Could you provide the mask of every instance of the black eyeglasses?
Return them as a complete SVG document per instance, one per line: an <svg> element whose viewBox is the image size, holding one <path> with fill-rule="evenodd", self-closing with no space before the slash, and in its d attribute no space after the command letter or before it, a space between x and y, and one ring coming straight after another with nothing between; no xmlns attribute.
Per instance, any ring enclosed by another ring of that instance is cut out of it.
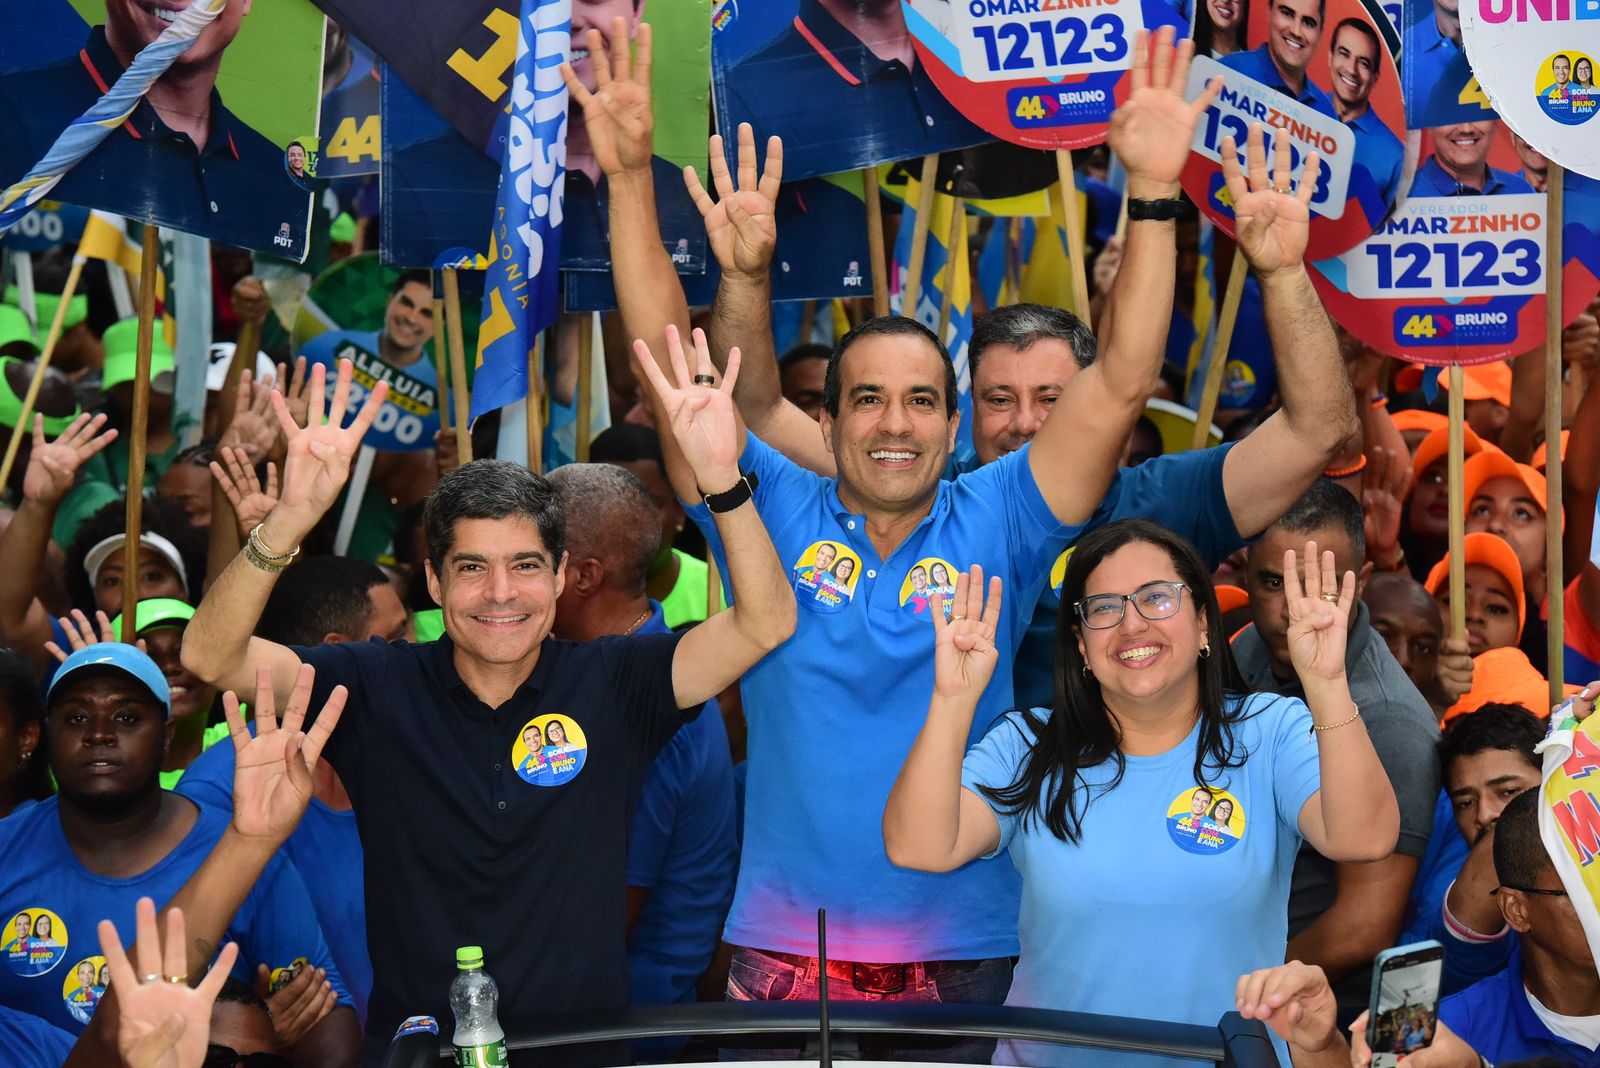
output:
<svg viewBox="0 0 1600 1068"><path fill-rule="evenodd" d="M1188 588L1183 582L1150 582L1130 594L1101 594L1080 599L1074 606L1083 624L1090 629L1108 629L1119 625L1124 617L1127 603L1132 602L1141 617L1149 621L1156 621L1172 617L1180 608L1182 591Z"/></svg>
<svg viewBox="0 0 1600 1068"><path fill-rule="evenodd" d="M1569 896L1565 889L1548 889L1505 884L1494 888L1490 890L1491 895L1497 895L1499 891L1508 889L1530 894L1555 897Z"/></svg>
<svg viewBox="0 0 1600 1068"><path fill-rule="evenodd" d="M267 1053L241 1054L229 1047L209 1043L201 1068L293 1068L293 1062L288 1058L277 1054Z"/></svg>

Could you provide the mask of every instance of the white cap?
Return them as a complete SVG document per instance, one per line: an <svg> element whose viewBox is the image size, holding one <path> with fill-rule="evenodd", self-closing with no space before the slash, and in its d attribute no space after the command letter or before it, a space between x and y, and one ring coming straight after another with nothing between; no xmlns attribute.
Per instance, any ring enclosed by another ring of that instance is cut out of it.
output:
<svg viewBox="0 0 1600 1068"><path fill-rule="evenodd" d="M180 553L174 544L161 535L148 532L140 532L140 545L155 550L173 566L186 597L189 591L186 569ZM92 587L96 584L99 572L107 560L124 546L126 539L126 532L110 536L95 544L86 554L84 565Z"/></svg>
<svg viewBox="0 0 1600 1068"><path fill-rule="evenodd" d="M231 342L212 343L208 348L208 365L206 381L206 389L211 392L220 391L224 386L228 370L236 350L236 345ZM258 351L256 363L253 374L258 381L268 374L275 374L275 365L267 354Z"/></svg>

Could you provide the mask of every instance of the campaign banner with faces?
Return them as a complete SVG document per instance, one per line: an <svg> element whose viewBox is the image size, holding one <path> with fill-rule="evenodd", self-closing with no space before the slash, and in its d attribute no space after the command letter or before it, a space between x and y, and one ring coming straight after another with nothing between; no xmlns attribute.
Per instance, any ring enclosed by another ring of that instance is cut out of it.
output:
<svg viewBox="0 0 1600 1068"><path fill-rule="evenodd" d="M1140 31L1171 25L1181 37L1188 25L1166 0L1103 0L1091 9L1061 0L905 0L904 13L921 62L940 90L968 118L1001 140L1039 149L1078 149L1105 140L1112 110L1127 93L1134 37Z"/></svg>
<svg viewBox="0 0 1600 1068"><path fill-rule="evenodd" d="M41 201L0 238L0 246L19 252L42 252L68 241L75 242L81 237L88 218L88 209L66 204L52 198Z"/></svg>
<svg viewBox="0 0 1600 1068"><path fill-rule="evenodd" d="M1460 30L1467 54L1479 76L1480 87L1504 121L1543 155L1569 169L1600 179L1600 123L1591 123L1600 108L1600 87L1596 87L1595 68L1600 49L1600 6L1581 2L1531 3L1527 0L1465 0L1460 9Z"/></svg>
<svg viewBox="0 0 1600 1068"><path fill-rule="evenodd" d="M1497 121L1487 120L1419 131L1423 155L1404 206L1370 238L1344 254L1312 263L1311 276L1330 314L1362 341L1396 358L1437 365L1489 362L1528 351L1544 344L1548 262L1546 245L1548 160ZM1563 227L1563 326L1581 313L1600 286L1600 184L1574 175L1568 179Z"/></svg>
<svg viewBox="0 0 1600 1068"><path fill-rule="evenodd" d="M379 63L369 48L329 19L323 77L324 92L321 115L322 148L314 176L326 179L378 173L381 147Z"/></svg>
<svg viewBox="0 0 1600 1068"><path fill-rule="evenodd" d="M50 198L298 261L308 253L312 190L292 168L316 142L324 17L308 0L254 4L233 0L140 100L128 118L60 179ZM142 48L154 42L177 16L180 6L146 6L129 0L0 0L0 22L9 28L0 38L0 187L14 183L42 158L65 128L104 96ZM290 151L299 142L302 156Z"/></svg>
<svg viewBox="0 0 1600 1068"><path fill-rule="evenodd" d="M1192 155L1181 180L1188 194L1225 234L1233 234L1232 200L1222 174L1222 144L1231 135L1243 168L1250 126L1261 124L1270 166L1278 138L1287 138L1296 184L1303 178L1306 158L1314 151L1321 161L1310 205L1312 217L1308 249L1310 258L1325 258L1344 252L1370 235L1403 198L1411 169L1405 144L1405 117L1398 73L1387 39L1390 29L1382 11L1357 0L1259 0L1249 8L1237 0L1202 0L1196 16L1197 53L1185 95L1196 98L1212 78L1223 78L1223 90L1197 124Z"/></svg>

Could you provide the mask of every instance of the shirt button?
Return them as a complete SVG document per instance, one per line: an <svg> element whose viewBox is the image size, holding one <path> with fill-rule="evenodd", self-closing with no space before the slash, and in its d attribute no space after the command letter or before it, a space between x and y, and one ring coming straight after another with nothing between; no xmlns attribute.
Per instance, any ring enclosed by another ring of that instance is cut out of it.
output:
<svg viewBox="0 0 1600 1068"><path fill-rule="evenodd" d="M869 569L866 574L869 579L876 579L877 573L875 570Z"/></svg>
<svg viewBox="0 0 1600 1068"><path fill-rule="evenodd" d="M853 520L849 520L847 523L847 528L853 531L856 527L856 522Z"/></svg>
<svg viewBox="0 0 1600 1068"><path fill-rule="evenodd" d="M493 765L493 770L497 772L502 771L503 764L498 762Z"/></svg>
<svg viewBox="0 0 1600 1068"><path fill-rule="evenodd" d="M213 213L217 213L219 211L219 207L215 201L211 201L209 204L210 211Z"/></svg>
<svg viewBox="0 0 1600 1068"><path fill-rule="evenodd" d="M497 802L497 809L503 810L508 806L504 800Z"/></svg>
<svg viewBox="0 0 1600 1068"><path fill-rule="evenodd" d="M931 127L935 125L935 120L930 114L925 117L925 122L927 126Z"/></svg>

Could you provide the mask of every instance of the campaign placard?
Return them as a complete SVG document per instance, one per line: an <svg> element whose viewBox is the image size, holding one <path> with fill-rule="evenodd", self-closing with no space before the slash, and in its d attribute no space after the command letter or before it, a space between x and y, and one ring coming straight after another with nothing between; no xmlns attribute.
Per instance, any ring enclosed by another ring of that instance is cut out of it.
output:
<svg viewBox="0 0 1600 1068"><path fill-rule="evenodd" d="M316 149L325 17L307 0L281 0L268 4L230 3L151 87L126 120L61 177L50 198L298 261L307 255L312 199L303 165ZM0 96L0 187L17 182L44 156L64 130L97 102L124 73L127 58L155 41L166 30L174 8L99 0L0 0Z"/></svg>
<svg viewBox="0 0 1600 1068"><path fill-rule="evenodd" d="M1196 127L1193 155L1182 178L1187 193L1227 235L1233 232L1233 213L1220 166L1222 139L1234 137L1242 166L1249 126L1261 123L1270 161L1278 138L1287 136L1296 183L1303 173L1305 157L1314 150L1322 160L1311 203L1312 220L1308 253L1313 259L1338 255L1370 235L1404 197L1411 167L1405 142L1405 117L1398 73L1389 44L1394 35L1382 10L1358 0L1283 0L1264 11L1239 4L1204 0L1196 26L1197 54L1186 94L1197 97L1209 79L1221 76L1225 87Z"/></svg>
<svg viewBox="0 0 1600 1068"><path fill-rule="evenodd" d="M316 177L327 179L378 173L381 151L379 65L371 50L330 21L324 71L325 94L322 103L321 126L323 144Z"/></svg>
<svg viewBox="0 0 1600 1068"><path fill-rule="evenodd" d="M1527 0L1464 0L1460 9L1462 38L1483 92L1505 122L1546 157L1572 170L1600 179L1600 123L1592 122L1600 109L1600 90L1595 81L1596 58L1600 55L1600 4L1584 0L1534 3Z"/></svg>
<svg viewBox="0 0 1600 1068"><path fill-rule="evenodd" d="M43 200L19 220L0 240L0 246L19 252L42 252L66 242L76 242L81 235L88 217L88 209L62 203L55 200Z"/></svg>
<svg viewBox="0 0 1600 1068"><path fill-rule="evenodd" d="M1163 0L1100 0L1092 5L1080 0L903 0L904 15L920 61L940 91L968 118L1001 140L1040 149L1076 149L1103 142L1115 102L1126 93L1126 75L1132 64L1132 43L1137 32L1171 24L1181 36L1188 27L1177 11Z"/></svg>
<svg viewBox="0 0 1600 1068"><path fill-rule="evenodd" d="M1474 73L1462 37L1462 13L1473 0L1402 0L1401 27L1404 88L1408 127L1422 129L1458 122L1495 120L1493 106Z"/></svg>

